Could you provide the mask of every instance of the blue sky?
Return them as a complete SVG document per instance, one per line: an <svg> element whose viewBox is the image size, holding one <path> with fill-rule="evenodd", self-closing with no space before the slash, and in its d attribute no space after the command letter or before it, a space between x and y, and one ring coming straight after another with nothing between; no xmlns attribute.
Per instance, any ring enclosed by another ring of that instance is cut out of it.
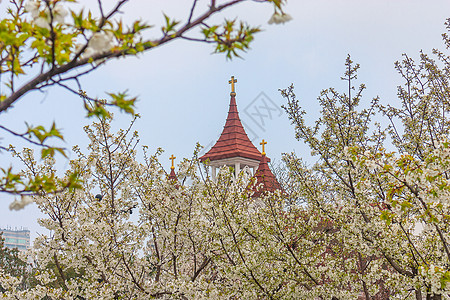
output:
<svg viewBox="0 0 450 300"><path fill-rule="evenodd" d="M294 151L312 163L308 149L294 138L294 132L285 114L277 108L284 103L278 90L294 83L297 94L306 110L312 112L310 122L316 118L318 109L316 99L322 89L334 87L344 92L345 84L338 79L343 74L345 57L350 54L353 60L361 65L358 82L367 84L363 105L378 95L383 103L396 103L396 86L402 83L393 66L403 53L417 59L420 49L429 54L434 47L445 50L440 36L445 32L444 20L450 16L450 0L307 0L290 0L285 10L293 17L292 21L283 25L267 25L273 10L271 6L250 1L226 12L216 19L224 17L243 19L262 28L248 52L242 55L243 59L226 60L224 55L213 54L211 45L182 41L176 41L134 58L116 60L82 79L83 88L92 96L105 97L105 92L128 90L130 94L138 96L137 108L142 117L134 127L140 134L142 144L149 145L151 153L159 146L166 150L161 161L170 169L169 155L174 154L178 159L191 156L197 141L206 146L214 142L222 130L228 109L230 87L228 81L233 74L237 79L237 103L241 118L249 135L258 147L261 139L267 140L266 153L275 161L280 161L281 153ZM65 135L67 148L77 144L84 149L88 142L81 127L91 122L85 118L80 98L55 87L45 93L36 92L27 95L7 114L1 116L2 123L18 129L23 128L23 122L48 125L55 121ZM180 19L187 17L190 1L136 0L125 6L123 19L140 18L151 24L161 24L163 12ZM31 206L20 212L10 212L7 208L12 198L0 194L0 226L25 226L31 228L33 237L41 231L36 224L37 209ZM114 126L118 128L127 126L131 118L117 112ZM265 113L264 100L272 115L262 119L253 113ZM2 167L15 163L7 156L1 154ZM68 162L59 156L61 168L67 167ZM155 27L148 34L156 37L159 30ZM7 144L15 141L6 136L2 143ZM3 16L7 1L3 1L0 7ZM104 1L111 6L114 1Z"/></svg>

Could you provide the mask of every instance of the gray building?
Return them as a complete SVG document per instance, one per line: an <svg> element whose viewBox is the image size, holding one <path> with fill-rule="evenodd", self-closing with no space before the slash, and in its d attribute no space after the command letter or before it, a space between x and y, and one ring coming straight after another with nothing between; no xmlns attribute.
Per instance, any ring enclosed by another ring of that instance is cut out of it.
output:
<svg viewBox="0 0 450 300"><path fill-rule="evenodd" d="M30 232L28 229L24 228L9 228L9 227L5 229L0 229L0 232L3 232L2 236L5 241L5 246L9 248L16 248L19 250L24 251L30 248Z"/></svg>

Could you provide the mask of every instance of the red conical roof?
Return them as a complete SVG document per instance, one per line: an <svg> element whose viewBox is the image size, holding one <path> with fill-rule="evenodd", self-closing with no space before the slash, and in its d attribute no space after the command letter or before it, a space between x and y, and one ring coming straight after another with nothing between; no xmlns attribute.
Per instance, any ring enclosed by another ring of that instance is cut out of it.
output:
<svg viewBox="0 0 450 300"><path fill-rule="evenodd" d="M202 162L208 159L212 161L228 158L239 157L247 158L260 161L261 154L249 139L244 129L240 120L234 95L231 96L228 115L222 134L214 146L204 155L200 159Z"/></svg>
<svg viewBox="0 0 450 300"><path fill-rule="evenodd" d="M273 192L276 190L281 190L281 186L271 171L268 165L269 159L264 155L262 155L259 166L254 176L256 178L256 182L253 186L253 193L252 197L259 197L263 193L267 191ZM258 186L260 190L256 190ZM262 186L260 187L260 183Z"/></svg>
<svg viewBox="0 0 450 300"><path fill-rule="evenodd" d="M174 171L174 168L171 168L171 171L168 178L170 180L177 180L177 177Z"/></svg>

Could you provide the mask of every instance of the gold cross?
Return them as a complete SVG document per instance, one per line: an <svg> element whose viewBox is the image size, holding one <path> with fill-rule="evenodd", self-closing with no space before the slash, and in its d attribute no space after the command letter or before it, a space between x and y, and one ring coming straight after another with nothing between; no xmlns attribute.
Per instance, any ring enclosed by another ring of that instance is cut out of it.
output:
<svg viewBox="0 0 450 300"><path fill-rule="evenodd" d="M262 153L261 153L263 156L266 155L265 150L265 145L268 143L264 141L264 138L260 144L261 146L262 144Z"/></svg>
<svg viewBox="0 0 450 300"><path fill-rule="evenodd" d="M176 157L172 154L170 158L168 159L172 160L172 164L171 169L174 169L174 159L176 159Z"/></svg>
<svg viewBox="0 0 450 300"><path fill-rule="evenodd" d="M231 84L231 91L230 95L233 96L235 96L236 95L235 90L235 84L237 81L238 80L234 78L234 75L233 77L232 75L231 80L229 80L229 84Z"/></svg>

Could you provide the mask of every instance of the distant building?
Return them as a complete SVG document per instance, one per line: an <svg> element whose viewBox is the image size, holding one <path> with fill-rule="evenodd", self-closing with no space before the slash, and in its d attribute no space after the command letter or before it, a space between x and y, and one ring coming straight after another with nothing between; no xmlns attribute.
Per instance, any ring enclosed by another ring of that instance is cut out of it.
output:
<svg viewBox="0 0 450 300"><path fill-rule="evenodd" d="M5 246L12 249L12 248L16 248L19 250L24 251L30 248L30 232L28 229L24 228L16 229L18 228L9 228L9 227L5 229L0 229L0 232L3 232L2 236L5 241Z"/></svg>

